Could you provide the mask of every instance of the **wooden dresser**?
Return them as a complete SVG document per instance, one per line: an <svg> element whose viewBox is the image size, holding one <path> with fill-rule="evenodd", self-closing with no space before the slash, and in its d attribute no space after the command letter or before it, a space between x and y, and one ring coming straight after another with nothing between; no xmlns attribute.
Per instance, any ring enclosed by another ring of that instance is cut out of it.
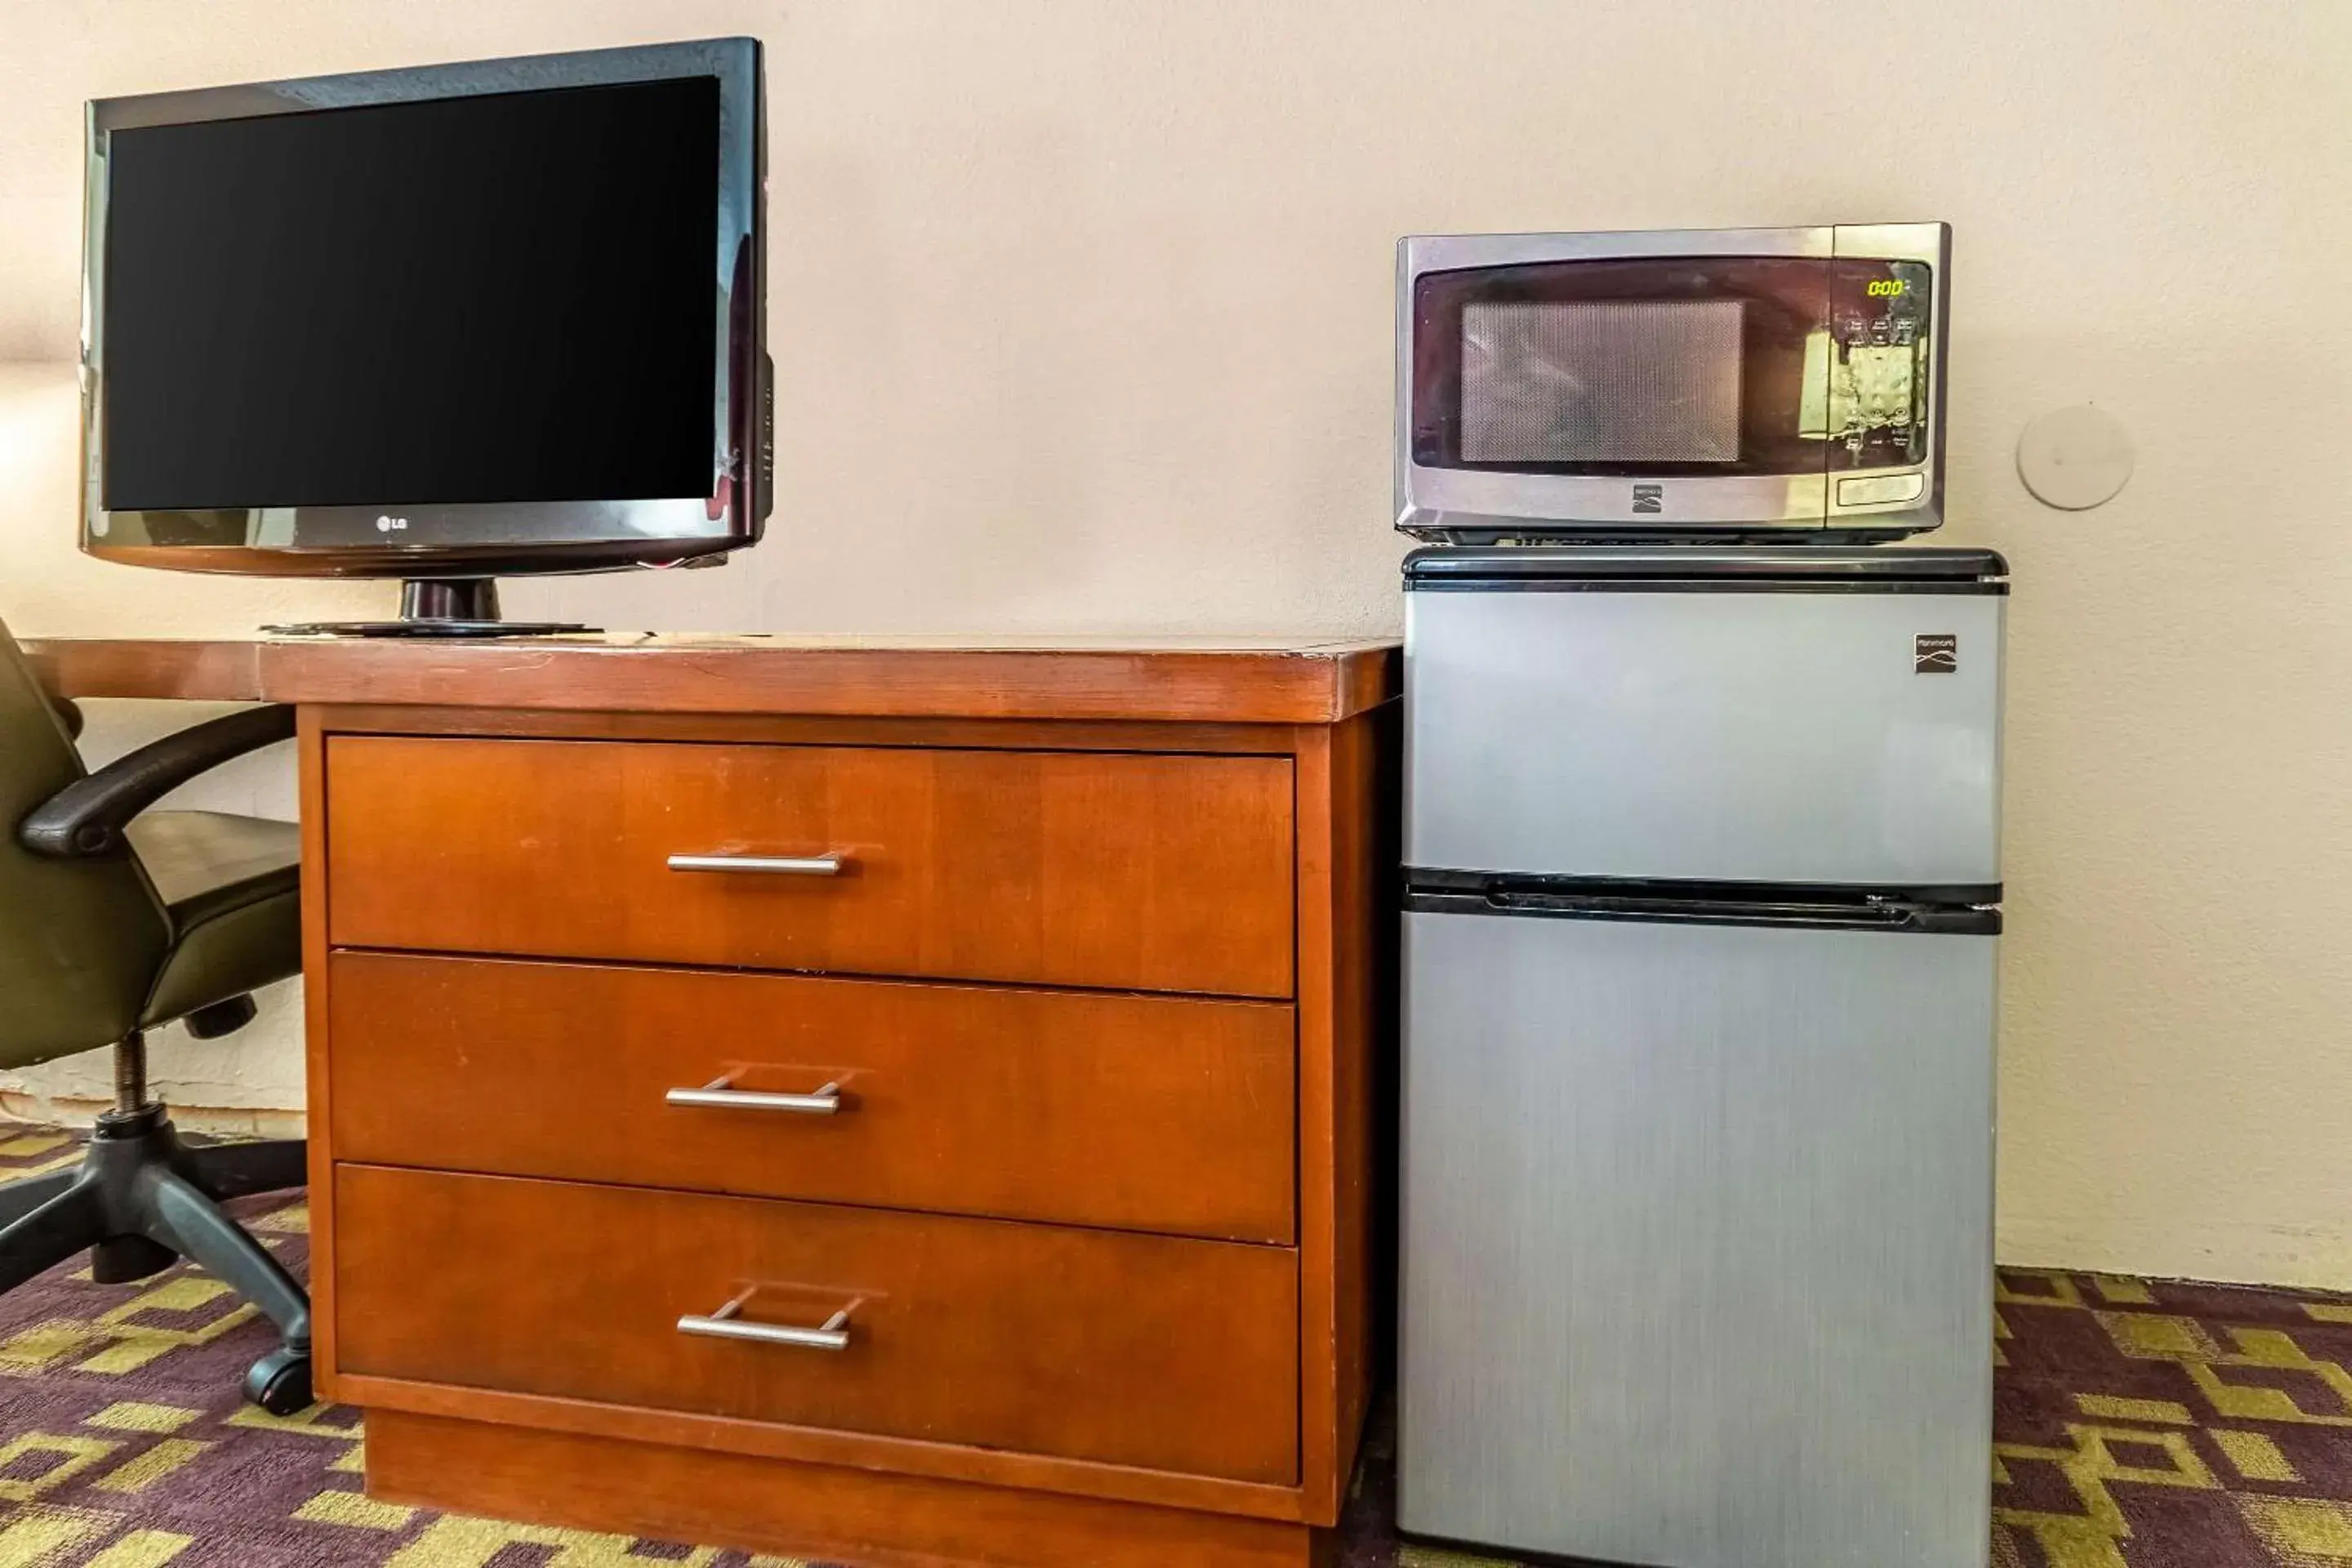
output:
<svg viewBox="0 0 2352 1568"><path fill-rule="evenodd" d="M494 1515L867 1563L1276 1564L1315 1560L1342 1500L1367 1405L1371 1088L1387 1003L1384 820L1397 661L1387 645L1224 648L819 647L747 639L494 645L254 644L249 693L300 705L318 1376L323 1396L366 1407L372 1495ZM152 694L131 673L139 644L37 647L68 694ZM235 657L185 658L182 695L246 695Z"/></svg>

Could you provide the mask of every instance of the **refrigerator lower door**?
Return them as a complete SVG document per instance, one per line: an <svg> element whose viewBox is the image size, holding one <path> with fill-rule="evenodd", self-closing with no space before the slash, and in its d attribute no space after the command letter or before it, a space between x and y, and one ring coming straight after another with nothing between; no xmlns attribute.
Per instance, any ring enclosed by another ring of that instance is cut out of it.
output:
<svg viewBox="0 0 2352 1568"><path fill-rule="evenodd" d="M1512 584L1407 594L1405 862L1414 868L1631 879L1981 889L1999 883L1999 731L2003 596L1972 591L1921 591L1925 584L1799 584L1767 592L1738 582L1584 585L1577 592Z"/></svg>
<svg viewBox="0 0 2352 1568"><path fill-rule="evenodd" d="M1420 1535L1666 1568L1980 1568L1989 1557L1995 937L1414 911L1406 915L1400 1524Z"/></svg>

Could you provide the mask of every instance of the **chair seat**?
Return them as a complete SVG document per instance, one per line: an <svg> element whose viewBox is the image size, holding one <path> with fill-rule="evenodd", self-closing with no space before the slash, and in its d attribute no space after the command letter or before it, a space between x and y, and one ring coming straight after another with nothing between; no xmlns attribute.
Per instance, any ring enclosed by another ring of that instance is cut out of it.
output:
<svg viewBox="0 0 2352 1568"><path fill-rule="evenodd" d="M129 825L126 837L169 911L173 942L142 1013L142 1026L150 1028L299 973L299 828L292 824L214 812L166 811L143 813Z"/></svg>

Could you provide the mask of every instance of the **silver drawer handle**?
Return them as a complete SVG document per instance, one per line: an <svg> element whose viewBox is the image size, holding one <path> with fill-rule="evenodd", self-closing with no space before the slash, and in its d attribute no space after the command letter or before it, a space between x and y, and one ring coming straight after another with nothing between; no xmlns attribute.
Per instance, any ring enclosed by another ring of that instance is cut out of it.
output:
<svg viewBox="0 0 2352 1568"><path fill-rule="evenodd" d="M835 853L812 857L771 857L729 854L674 854L667 857L667 865L672 871L697 872L723 872L831 877L840 875L846 862L844 856Z"/></svg>
<svg viewBox="0 0 2352 1568"><path fill-rule="evenodd" d="M839 1081L827 1082L807 1094L746 1090L730 1088L730 1079L723 1078L701 1088L672 1088L666 1091L666 1103L677 1106L783 1111L828 1116L841 1111L842 1104Z"/></svg>
<svg viewBox="0 0 2352 1568"><path fill-rule="evenodd" d="M677 1331L689 1335L839 1352L848 1349L850 1307L841 1308L816 1329L743 1321L739 1314L754 1291L746 1290L708 1316L688 1315L677 1319Z"/></svg>

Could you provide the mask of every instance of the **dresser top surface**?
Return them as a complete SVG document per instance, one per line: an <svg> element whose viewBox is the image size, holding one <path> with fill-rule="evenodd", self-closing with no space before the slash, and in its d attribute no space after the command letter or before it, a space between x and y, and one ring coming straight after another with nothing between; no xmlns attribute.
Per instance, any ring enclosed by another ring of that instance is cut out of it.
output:
<svg viewBox="0 0 2352 1568"><path fill-rule="evenodd" d="M1334 723L1386 701L1400 690L1401 659L1394 641L1266 637L1059 637L1029 636L835 637L610 634L489 641L263 637L242 639L36 638L24 645L45 680L59 696L646 712L1267 723Z"/></svg>

